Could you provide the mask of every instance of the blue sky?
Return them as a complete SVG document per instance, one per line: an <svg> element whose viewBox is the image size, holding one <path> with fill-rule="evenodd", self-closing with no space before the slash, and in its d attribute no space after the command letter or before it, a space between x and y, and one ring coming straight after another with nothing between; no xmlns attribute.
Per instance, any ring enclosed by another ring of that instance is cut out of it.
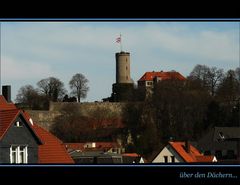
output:
<svg viewBox="0 0 240 185"><path fill-rule="evenodd" d="M122 40L123 50L131 53L131 77L135 82L147 71L164 71L175 70L187 77L196 64L202 64L223 68L225 72L230 69L235 69L239 64L239 26L237 22L155 22L150 22L2 22L2 84L12 84L12 99L14 100L19 89L22 85L30 84L36 87L36 83L40 80L52 76L56 77L64 82L66 89L70 92L68 83L72 76L77 73L83 73L89 80L89 84L90 90L87 97L84 101L98 101L111 95L112 85L115 81L115 53L120 51L119 43L114 42L121 32Z"/></svg>

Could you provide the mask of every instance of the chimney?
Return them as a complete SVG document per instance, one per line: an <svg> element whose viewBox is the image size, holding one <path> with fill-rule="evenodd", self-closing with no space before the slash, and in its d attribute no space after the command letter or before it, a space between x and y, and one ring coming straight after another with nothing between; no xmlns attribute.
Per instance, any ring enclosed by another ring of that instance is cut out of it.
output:
<svg viewBox="0 0 240 185"><path fill-rule="evenodd" d="M190 153L190 144L188 140L186 140L185 143L185 149L187 153Z"/></svg>
<svg viewBox="0 0 240 185"><path fill-rule="evenodd" d="M11 103L11 86L9 85L4 85L6 86L2 86L2 94L8 103Z"/></svg>

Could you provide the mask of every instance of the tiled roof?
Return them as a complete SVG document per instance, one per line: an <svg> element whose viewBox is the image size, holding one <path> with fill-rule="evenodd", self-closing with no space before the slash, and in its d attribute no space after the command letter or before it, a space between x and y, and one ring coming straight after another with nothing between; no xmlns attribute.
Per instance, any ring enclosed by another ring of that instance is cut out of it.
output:
<svg viewBox="0 0 240 185"><path fill-rule="evenodd" d="M0 110L7 110L18 109L16 107L13 103L9 103L5 100L4 96L0 95Z"/></svg>
<svg viewBox="0 0 240 185"><path fill-rule="evenodd" d="M125 156L130 157L140 157L140 155L136 153L124 153L121 155Z"/></svg>
<svg viewBox="0 0 240 185"><path fill-rule="evenodd" d="M65 148L65 147L61 141L53 135L44 129L39 126L35 124L34 124L32 128L35 130L40 139L44 142L42 146L41 144L39 147L39 163L49 164L50 163L56 163L60 164L67 163L74 163L73 159L70 156Z"/></svg>
<svg viewBox="0 0 240 185"><path fill-rule="evenodd" d="M214 156L210 155L208 156L196 156L197 163L198 162L204 162L202 163L207 162L213 162L214 158Z"/></svg>
<svg viewBox="0 0 240 185"><path fill-rule="evenodd" d="M212 160L214 156L205 156L202 154L194 147L190 144L190 151L188 152L186 151L185 146L185 142L169 142L170 146L180 155L185 162L212 162Z"/></svg>
<svg viewBox="0 0 240 185"><path fill-rule="evenodd" d="M42 128L36 124L31 124L29 121L30 117L27 112L17 109L15 105L7 103L3 96L0 96L0 141L4 135L13 123L13 121L18 117L16 116L22 115L30 128L40 142L38 154L39 154L39 163L75 163L67 152L62 142L50 133Z"/></svg>
<svg viewBox="0 0 240 185"><path fill-rule="evenodd" d="M137 81L154 81L152 80L156 77L160 77L162 81L163 80L176 79L180 80L184 80L187 79L178 72L173 71L173 72L171 71L169 72L147 72Z"/></svg>
<svg viewBox="0 0 240 185"><path fill-rule="evenodd" d="M1 110L0 113L0 140L2 139L4 135L10 127L11 126L13 122L16 118L20 111L16 109L12 109L14 110Z"/></svg>

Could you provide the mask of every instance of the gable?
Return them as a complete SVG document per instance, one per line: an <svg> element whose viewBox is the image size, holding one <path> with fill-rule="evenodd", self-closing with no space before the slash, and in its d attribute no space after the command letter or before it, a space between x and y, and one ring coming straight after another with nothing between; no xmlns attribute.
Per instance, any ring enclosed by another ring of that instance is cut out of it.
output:
<svg viewBox="0 0 240 185"><path fill-rule="evenodd" d="M162 150L152 162L155 163L162 163L166 162L164 160L164 156L168 156L170 158L172 156L176 157L175 158L175 162L184 162L184 161L179 154L175 151L174 151L170 145L167 145L167 146L162 149Z"/></svg>
<svg viewBox="0 0 240 185"><path fill-rule="evenodd" d="M41 142L37 136L35 134L32 129L24 118L22 114L20 113L14 118L1 139L1 143L2 145L17 144L27 144L33 146L41 144ZM16 126L15 123L17 122L21 123L21 126Z"/></svg>

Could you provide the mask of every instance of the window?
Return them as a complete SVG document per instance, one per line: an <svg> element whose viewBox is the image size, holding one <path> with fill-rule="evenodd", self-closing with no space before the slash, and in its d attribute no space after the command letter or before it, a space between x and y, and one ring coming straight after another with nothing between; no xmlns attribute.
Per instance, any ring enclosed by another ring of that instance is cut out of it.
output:
<svg viewBox="0 0 240 185"><path fill-rule="evenodd" d="M168 163L168 156L164 156L164 162L167 163Z"/></svg>
<svg viewBox="0 0 240 185"><path fill-rule="evenodd" d="M150 86L154 83L151 82L147 82L147 85Z"/></svg>
<svg viewBox="0 0 240 185"><path fill-rule="evenodd" d="M20 121L16 121L14 125L16 127L22 127L23 125L24 124Z"/></svg>
<svg viewBox="0 0 240 185"><path fill-rule="evenodd" d="M173 156L171 156L171 162L174 163L175 163L175 157Z"/></svg>
<svg viewBox="0 0 240 185"><path fill-rule="evenodd" d="M15 164L15 163L17 164L24 163L28 163L28 155L27 146L22 145L18 146L16 145L14 145L10 147L10 163Z"/></svg>
<svg viewBox="0 0 240 185"><path fill-rule="evenodd" d="M128 76L126 76L126 80L128 80Z"/></svg>
<svg viewBox="0 0 240 185"><path fill-rule="evenodd" d="M126 70L128 70L128 67L126 65Z"/></svg>

